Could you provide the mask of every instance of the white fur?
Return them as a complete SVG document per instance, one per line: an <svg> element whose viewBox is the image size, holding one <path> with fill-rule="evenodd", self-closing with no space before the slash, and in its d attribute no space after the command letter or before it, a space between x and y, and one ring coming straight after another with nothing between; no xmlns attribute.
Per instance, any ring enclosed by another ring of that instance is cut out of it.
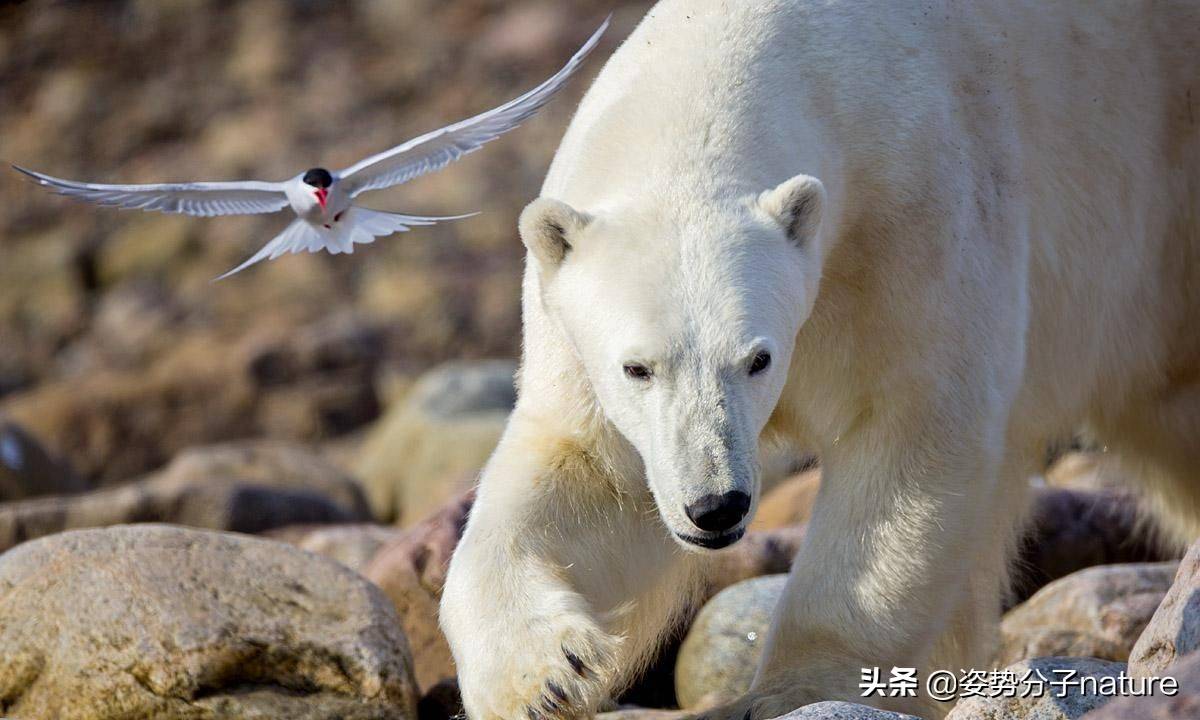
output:
<svg viewBox="0 0 1200 720"><path fill-rule="evenodd" d="M609 62L578 112L538 200L521 218L530 255L524 285L525 336L519 401L504 438L484 473L480 494L447 581L442 621L457 660L466 708L474 720L591 713L651 654L678 607L689 601L709 556L679 538L696 532L683 509L701 495L737 489L759 496L754 457L760 437L779 436L821 454L825 480L752 692L716 716L768 718L817 699L855 699L862 666L984 667L1026 482L1052 445L1084 425L1141 468L1180 538L1200 529L1200 261L1200 99L1191 100L1200 65L1193 41L1200 8L1110 1L970 3L663 0ZM938 717L949 707L919 699L877 700L893 708ZM774 356L770 370L750 378L745 363L762 348ZM654 368L650 383L630 380L621 367L632 360ZM588 666L577 673L564 649Z"/></svg>

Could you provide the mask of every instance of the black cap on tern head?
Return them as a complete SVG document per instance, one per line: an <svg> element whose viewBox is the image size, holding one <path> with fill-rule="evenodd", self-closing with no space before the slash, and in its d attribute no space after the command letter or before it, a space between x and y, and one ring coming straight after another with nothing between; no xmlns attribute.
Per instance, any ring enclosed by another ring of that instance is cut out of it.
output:
<svg viewBox="0 0 1200 720"><path fill-rule="evenodd" d="M303 182L313 187L320 188L327 188L331 186L333 181L332 175L329 171L322 168L315 168L307 171L303 177Z"/></svg>

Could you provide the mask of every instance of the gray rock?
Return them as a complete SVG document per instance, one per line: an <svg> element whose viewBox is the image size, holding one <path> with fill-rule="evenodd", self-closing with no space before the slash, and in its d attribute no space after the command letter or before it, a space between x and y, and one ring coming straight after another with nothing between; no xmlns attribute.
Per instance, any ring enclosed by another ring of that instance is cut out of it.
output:
<svg viewBox="0 0 1200 720"><path fill-rule="evenodd" d="M402 720L415 718L416 692L406 642L391 604L377 588L340 565L284 544L250 537L153 525L68 532L31 542L0 556L0 688L7 715L32 720L96 720L120 717L152 717L170 720L201 718L294 718L308 720Z"/></svg>
<svg viewBox="0 0 1200 720"><path fill-rule="evenodd" d="M804 706L782 716L777 720L921 720L914 716L906 714L881 710L854 703L831 701L827 701Z"/></svg>
<svg viewBox="0 0 1200 720"><path fill-rule="evenodd" d="M1131 674L1138 678L1159 675L1179 659L1200 647L1200 568L1200 543L1196 543L1190 549L1182 562L1171 586L1145 630L1137 641L1131 653L1129 662Z"/></svg>
<svg viewBox="0 0 1200 720"><path fill-rule="evenodd" d="M1175 562L1098 566L1077 572L1050 583L1021 605L1006 614L1001 624L1001 647L994 664L1001 667L1029 658L1053 656L1082 656L1122 662L1127 661L1131 650L1169 588L1179 564Z"/></svg>
<svg viewBox="0 0 1200 720"><path fill-rule="evenodd" d="M77 495L42 498L0 505L0 551L24 541L69 529L139 522L165 522L209 529L254 533L301 523L341 523L366 521L371 516L360 488L353 479L313 453L297 446L273 442L248 442L187 450L163 471L123 486Z"/></svg>
<svg viewBox="0 0 1200 720"><path fill-rule="evenodd" d="M375 515L381 521L400 520L402 524L413 524L468 488L496 445L515 401L514 376L516 364L505 359L479 362L452 362L438 367L420 378L406 397L381 418L367 439L356 472L362 480Z"/></svg>
<svg viewBox="0 0 1200 720"><path fill-rule="evenodd" d="M760 657L772 614L788 577L781 574L761 577L740 582L721 591L706 604L696 617L681 646L675 670L675 688L680 707L687 708L707 707L734 700L749 689Z"/></svg>
<svg viewBox="0 0 1200 720"><path fill-rule="evenodd" d="M1023 661L1009 666L1005 669L1014 672L1019 680L1031 671L1039 673L1044 680L1044 692L1034 692L1031 688L1023 687L1016 697L965 697L959 701L945 720L1076 720L1110 700L1111 696L1098 693L1081 693L1078 685L1072 685L1064 692L1050 684L1056 681L1073 681L1081 677L1114 678L1127 668L1125 664L1088 658L1049 657Z"/></svg>

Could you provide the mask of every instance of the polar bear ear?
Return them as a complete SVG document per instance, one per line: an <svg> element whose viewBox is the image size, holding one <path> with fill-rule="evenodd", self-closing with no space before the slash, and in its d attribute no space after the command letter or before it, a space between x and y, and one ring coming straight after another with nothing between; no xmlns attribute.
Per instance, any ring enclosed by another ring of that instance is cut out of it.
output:
<svg viewBox="0 0 1200 720"><path fill-rule="evenodd" d="M822 183L814 177L803 175L798 175L763 193L759 198L759 205L783 226L792 240L798 245L802 246L814 237L819 227L825 202L825 191Z"/></svg>
<svg viewBox="0 0 1200 720"><path fill-rule="evenodd" d="M521 237L528 250L545 270L557 267L564 260L571 249L572 238L577 236L591 221L590 217L575 210L565 203L548 198L539 198L528 205L522 213L519 220L519 229Z"/></svg>

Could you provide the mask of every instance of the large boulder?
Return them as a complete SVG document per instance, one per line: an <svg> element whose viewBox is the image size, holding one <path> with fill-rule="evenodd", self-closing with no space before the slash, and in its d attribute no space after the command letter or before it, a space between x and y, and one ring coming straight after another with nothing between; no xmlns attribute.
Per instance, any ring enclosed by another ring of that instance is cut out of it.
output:
<svg viewBox="0 0 1200 720"><path fill-rule="evenodd" d="M1051 656L1082 656L1122 662L1127 661L1131 650L1169 588L1178 565L1175 561L1150 564L1131 564L1099 566L1080 571L1050 583L1024 603L1007 613L1001 624L1001 647L994 664L1002 667L1024 659Z"/></svg>
<svg viewBox="0 0 1200 720"><path fill-rule="evenodd" d="M453 362L437 367L419 379L407 396L381 419L366 441L356 473L363 481L373 510L380 521L400 520L401 524L415 523L473 484L474 476L494 450L515 401L513 378L517 366L511 361L495 360L479 362Z"/></svg>
<svg viewBox="0 0 1200 720"><path fill-rule="evenodd" d="M0 501L4 502L40 496L75 493L85 490L87 486L69 465L52 456L37 440L17 424L0 419Z"/></svg>
<svg viewBox="0 0 1200 720"><path fill-rule="evenodd" d="M293 445L268 441L236 443L186 451L164 470L123 486L76 495L42 498L0 505L0 551L29 539L69 529L139 522L165 522L209 529L255 533L299 523L342 523L366 521L371 515L356 481L313 453Z"/></svg>
<svg viewBox="0 0 1200 720"><path fill-rule="evenodd" d="M684 708L706 708L736 699L748 690L754 675L774 610L783 591L788 576L780 574L746 580L723 590L705 604L693 622L681 646L675 668L675 689L679 705Z"/></svg>
<svg viewBox="0 0 1200 720"><path fill-rule="evenodd" d="M1004 693L994 684L988 684L983 694L962 698L945 720L1077 720L1110 700L1113 695L1097 692L1082 692L1079 683L1080 678L1095 678L1098 683L1101 679L1110 678L1115 680L1126 668L1126 664L1099 660L1091 658L1049 657L1023 661L1004 668L1015 680L1015 692Z"/></svg>
<svg viewBox="0 0 1200 720"><path fill-rule="evenodd" d="M1182 562L1166 595L1132 650L1129 661L1131 674L1136 677L1148 677L1160 675L1178 660L1200 648L1200 541L1192 546Z"/></svg>
<svg viewBox="0 0 1200 720"><path fill-rule="evenodd" d="M438 608L451 556L462 535L474 497L472 490L445 506L423 522L398 534L378 551L362 572L369 579L381 588L394 605L412 649L418 684L424 691L457 674L449 646L438 624Z"/></svg>
<svg viewBox="0 0 1200 720"><path fill-rule="evenodd" d="M292 718L308 720L399 720L415 718L416 692L406 643L391 605L378 589L341 565L280 543L250 537L152 525L68 532L28 543L0 556L0 693L7 715L34 720L98 720L110 718L156 717L164 720L204 718Z"/></svg>

